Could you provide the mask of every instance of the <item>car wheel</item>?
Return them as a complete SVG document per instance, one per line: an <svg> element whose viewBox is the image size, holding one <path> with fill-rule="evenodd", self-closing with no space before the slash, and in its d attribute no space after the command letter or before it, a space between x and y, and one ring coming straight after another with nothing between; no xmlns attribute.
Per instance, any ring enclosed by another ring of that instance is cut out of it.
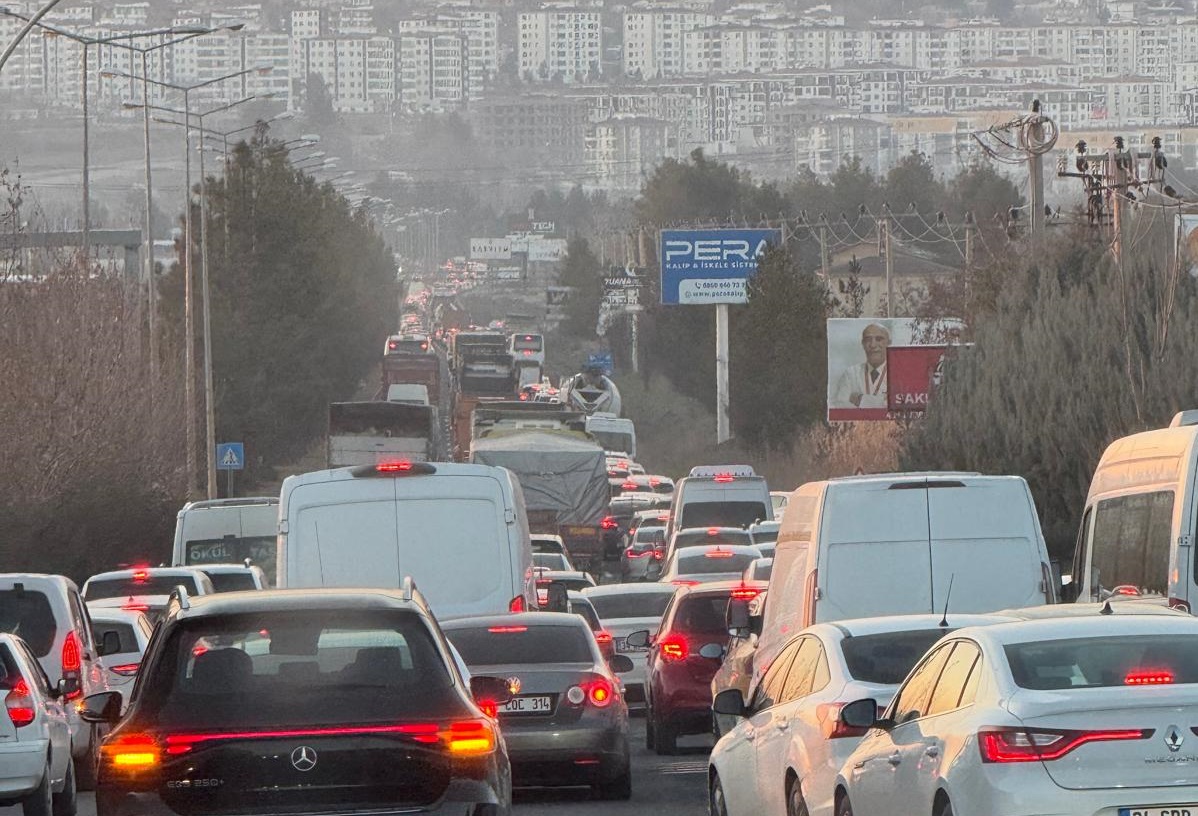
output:
<svg viewBox="0 0 1198 816"><path fill-rule="evenodd" d="M717 742L721 739L722 735L718 717L713 710L712 717L712 731L713 737Z"/></svg>
<svg viewBox="0 0 1198 816"><path fill-rule="evenodd" d="M658 755L674 755L677 751L677 728L667 723L659 722L654 722L654 749Z"/></svg>
<svg viewBox="0 0 1198 816"><path fill-rule="evenodd" d="M853 810L850 801L846 793L837 804L836 809L836 816L853 816Z"/></svg>
<svg viewBox="0 0 1198 816"><path fill-rule="evenodd" d="M935 816L953 816L954 812L951 802L945 797L941 806L935 811Z"/></svg>
<svg viewBox="0 0 1198 816"><path fill-rule="evenodd" d="M791 780L787 793L786 804L786 812L787 816L809 816L809 811L804 799L800 782L797 778Z"/></svg>
<svg viewBox="0 0 1198 816"><path fill-rule="evenodd" d="M595 798L608 801L627 800L631 798L632 786L630 764L625 764L619 775L593 786L593 791Z"/></svg>
<svg viewBox="0 0 1198 816"><path fill-rule="evenodd" d="M53 795L52 806L53 816L76 816L77 810L77 789L74 762L68 762L63 788L61 792Z"/></svg>
<svg viewBox="0 0 1198 816"><path fill-rule="evenodd" d="M728 814L724 792L718 774L713 773L709 788L709 816L728 816Z"/></svg>
<svg viewBox="0 0 1198 816"><path fill-rule="evenodd" d="M91 740L89 750L85 755L74 761L74 774L78 791L90 791L95 790L97 782L100 738L94 727L91 732Z"/></svg>
<svg viewBox="0 0 1198 816"><path fill-rule="evenodd" d="M21 802L24 816L53 816L51 780L51 768L48 758L41 782L36 789L32 792Z"/></svg>

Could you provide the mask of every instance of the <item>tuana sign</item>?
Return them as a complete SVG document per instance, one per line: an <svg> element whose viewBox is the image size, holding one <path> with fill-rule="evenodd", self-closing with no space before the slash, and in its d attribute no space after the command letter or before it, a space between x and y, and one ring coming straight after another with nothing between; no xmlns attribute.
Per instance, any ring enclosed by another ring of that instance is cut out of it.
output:
<svg viewBox="0 0 1198 816"><path fill-rule="evenodd" d="M666 305L743 304L747 302L747 281L757 270L758 258L767 248L781 244L781 232L776 229L710 229L706 230L665 230L660 235L661 302Z"/></svg>

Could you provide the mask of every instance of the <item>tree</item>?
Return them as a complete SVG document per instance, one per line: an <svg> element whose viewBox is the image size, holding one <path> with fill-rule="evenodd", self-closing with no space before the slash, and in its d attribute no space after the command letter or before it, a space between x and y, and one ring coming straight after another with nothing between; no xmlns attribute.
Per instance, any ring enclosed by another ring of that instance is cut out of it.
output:
<svg viewBox="0 0 1198 816"><path fill-rule="evenodd" d="M305 117L309 123L315 126L329 126L335 124L336 116L333 98L324 79L319 73L311 72L306 75L305 86L305 100L304 109Z"/></svg>
<svg viewBox="0 0 1198 816"><path fill-rule="evenodd" d="M562 264L559 280L561 285L573 287L566 309L566 327L569 332L580 338L594 338L603 294L603 271L598 260L590 249L587 240L575 237L568 242L566 256Z"/></svg>
<svg viewBox="0 0 1198 816"><path fill-rule="evenodd" d="M759 261L757 274L748 282L749 306L734 309L731 371L732 393L739 396L732 402L732 421L738 436L751 448L788 450L801 429L824 418L824 387L827 365L825 323L832 305L825 284L811 272L800 270L791 251L782 247L769 250Z"/></svg>
<svg viewBox="0 0 1198 816"><path fill-rule="evenodd" d="M893 213L897 215L908 212L923 214L935 213L943 204L945 198L943 185L936 180L933 166L929 158L924 154L912 150L888 171L884 187L884 195Z"/></svg>
<svg viewBox="0 0 1198 816"><path fill-rule="evenodd" d="M848 266L848 275L844 280L840 281L839 292L843 299L838 303L838 312L841 317L853 318L860 317L864 314L864 306L865 298L870 291L870 287L861 280L862 267L854 254Z"/></svg>

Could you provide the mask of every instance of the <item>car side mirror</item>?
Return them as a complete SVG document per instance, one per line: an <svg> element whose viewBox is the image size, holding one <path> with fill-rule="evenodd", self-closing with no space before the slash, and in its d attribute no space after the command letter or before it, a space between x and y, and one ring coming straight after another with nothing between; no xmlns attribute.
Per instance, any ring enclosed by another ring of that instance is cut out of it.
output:
<svg viewBox="0 0 1198 816"><path fill-rule="evenodd" d="M647 648L650 644L650 632L646 629L644 630L638 630L629 634L626 638L626 643L629 648Z"/></svg>
<svg viewBox="0 0 1198 816"><path fill-rule="evenodd" d="M607 662L610 669L617 674L627 673L633 671L635 667L633 662L627 655L617 654L610 657Z"/></svg>
<svg viewBox="0 0 1198 816"><path fill-rule="evenodd" d="M838 717L840 723L851 728L870 728L880 725L877 702L873 699L861 699L848 704L841 708Z"/></svg>
<svg viewBox="0 0 1198 816"><path fill-rule="evenodd" d="M81 719L86 722L100 724L114 724L119 720L123 698L121 693L117 691L109 691L90 695L84 698L79 713ZM60 682L60 691L62 684L65 680Z"/></svg>
<svg viewBox="0 0 1198 816"><path fill-rule="evenodd" d="M750 634L750 622L751 618L748 607L748 601L734 598L728 602L726 616L726 625L729 635L736 637L744 637Z"/></svg>
<svg viewBox="0 0 1198 816"><path fill-rule="evenodd" d="M746 707L741 689L731 688L719 692L713 700L712 708L715 713L720 714L739 717L746 717Z"/></svg>
<svg viewBox="0 0 1198 816"><path fill-rule="evenodd" d="M97 652L98 656L102 657L114 654L119 654L121 651L121 643L119 633L113 630L109 630L104 632L98 645Z"/></svg>
<svg viewBox="0 0 1198 816"><path fill-rule="evenodd" d="M555 612L569 612L569 604L568 589L565 584L559 581L554 581L548 586L547 593L547 598L546 611Z"/></svg>
<svg viewBox="0 0 1198 816"><path fill-rule="evenodd" d="M512 693L508 680L504 678L488 676L472 676L470 680L471 694L478 703L486 702L501 706L510 701L512 697Z"/></svg>
<svg viewBox="0 0 1198 816"><path fill-rule="evenodd" d="M722 660L725 654L725 649L721 644L715 643L707 643L702 646L699 651L699 656L707 659Z"/></svg>

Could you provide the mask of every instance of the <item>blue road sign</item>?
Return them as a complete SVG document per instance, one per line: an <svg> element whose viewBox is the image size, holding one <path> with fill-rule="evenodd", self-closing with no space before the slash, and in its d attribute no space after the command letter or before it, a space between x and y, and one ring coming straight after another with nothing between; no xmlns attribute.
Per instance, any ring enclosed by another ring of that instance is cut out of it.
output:
<svg viewBox="0 0 1198 816"><path fill-rule="evenodd" d="M597 367L601 369L605 375L610 376L614 371L613 360L611 352L600 352L589 354L587 360L587 367Z"/></svg>
<svg viewBox="0 0 1198 816"><path fill-rule="evenodd" d="M706 230L662 230L660 238L661 302L666 305L742 304L747 302L747 281L757 270L758 257L770 246L781 244L781 232L776 229L710 229Z"/></svg>
<svg viewBox="0 0 1198 816"><path fill-rule="evenodd" d="M221 443L216 446L216 466L218 470L224 470L228 471L244 469L245 459L244 444L239 442L233 443Z"/></svg>

